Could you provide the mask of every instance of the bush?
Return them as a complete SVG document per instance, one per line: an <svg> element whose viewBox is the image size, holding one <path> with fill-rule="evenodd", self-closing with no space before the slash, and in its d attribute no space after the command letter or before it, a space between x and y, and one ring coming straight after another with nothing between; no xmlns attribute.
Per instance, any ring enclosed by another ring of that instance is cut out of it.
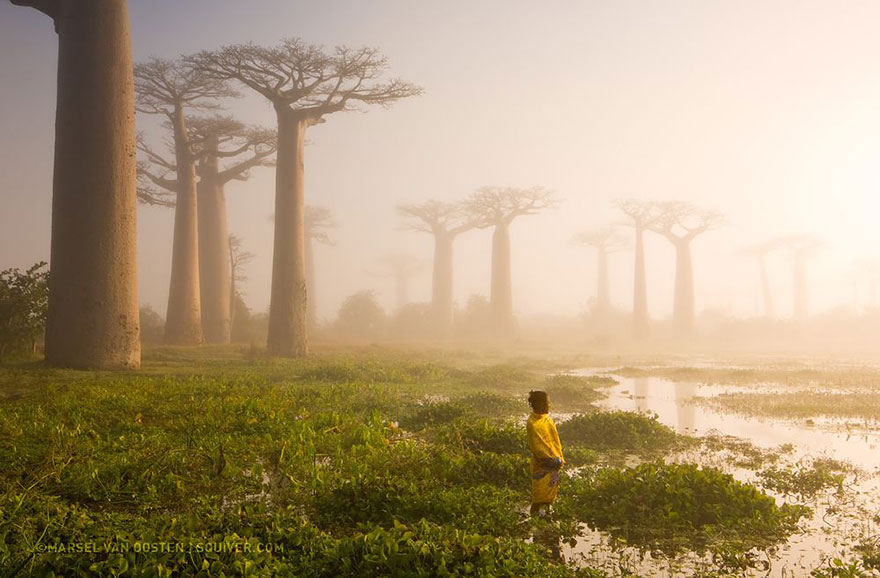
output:
<svg viewBox="0 0 880 578"><path fill-rule="evenodd" d="M339 310L336 325L337 331L345 336L364 339L371 339L379 337L384 331L386 323L386 314L379 304L374 291L366 290L354 294L346 298Z"/></svg>
<svg viewBox="0 0 880 578"><path fill-rule="evenodd" d="M32 355L36 349L36 341L44 331L48 306L48 285L49 271L43 269L48 265L44 262L38 262L23 273L18 269L8 269L0 272L0 361L11 355Z"/></svg>
<svg viewBox="0 0 880 578"><path fill-rule="evenodd" d="M145 344L158 344L163 342L165 321L151 306L146 305L139 308L139 315L141 335L141 342Z"/></svg>
<svg viewBox="0 0 880 578"><path fill-rule="evenodd" d="M591 449L604 451L617 450L643 454L670 449L678 443L684 443L686 439L658 421L657 417L622 411L614 411L577 415L559 425L558 430L563 445L581 445Z"/></svg>
<svg viewBox="0 0 880 578"><path fill-rule="evenodd" d="M619 470L611 468L600 470L592 480L575 480L571 498L563 498L566 508L592 528L608 532L618 543L634 545L645 551L656 551L672 555L688 549L701 553L707 549L746 552L754 548L766 550L785 540L796 530L799 519L812 511L803 506L790 505L777 506L774 498L763 493L754 486L737 481L730 475L713 468L701 468L693 464L646 463L636 467Z"/></svg>

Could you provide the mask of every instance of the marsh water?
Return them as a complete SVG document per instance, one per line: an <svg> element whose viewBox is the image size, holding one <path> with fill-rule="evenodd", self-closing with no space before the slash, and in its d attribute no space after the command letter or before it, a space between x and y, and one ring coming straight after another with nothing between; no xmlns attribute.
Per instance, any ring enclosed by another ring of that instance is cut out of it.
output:
<svg viewBox="0 0 880 578"><path fill-rule="evenodd" d="M852 546L862 539L874 537L878 531L872 519L880 496L878 481L880 469L880 431L865 424L848 423L842 420L761 418L716 409L706 402L715 396L731 393L761 393L792 392L792 387L755 385L747 386L679 382L657 377L625 377L585 369L581 375L610 375L618 383L600 389L607 396L596 404L606 409L656 414L659 421L680 433L697 437L710 435L731 436L785 456L783 462L793 468L815 459L828 458L845 461L858 469L847 476L844 496L827 494L803 503L814 509L814 517L803 524L805 533L796 535L766 560L770 568L754 571L754 575L784 577L809 575L810 570L828 559L849 553ZM592 532L569 552L569 556L580 557L613 574L634 571L643 576L671 576L699 564L696 560L673 562L640 557L636 552L612 552L603 534ZM742 481L757 483L756 472L724 461L717 456L702 450L671 458L722 468ZM791 497L776 496L778 502L799 500Z"/></svg>

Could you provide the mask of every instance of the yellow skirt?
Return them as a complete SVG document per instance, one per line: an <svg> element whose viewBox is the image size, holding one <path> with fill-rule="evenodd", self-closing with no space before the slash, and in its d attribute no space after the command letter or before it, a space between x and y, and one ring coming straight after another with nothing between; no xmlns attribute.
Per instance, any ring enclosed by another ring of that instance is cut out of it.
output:
<svg viewBox="0 0 880 578"><path fill-rule="evenodd" d="M542 503L552 504L558 496L559 474L559 470L547 472L532 473L531 500L533 504L544 504Z"/></svg>

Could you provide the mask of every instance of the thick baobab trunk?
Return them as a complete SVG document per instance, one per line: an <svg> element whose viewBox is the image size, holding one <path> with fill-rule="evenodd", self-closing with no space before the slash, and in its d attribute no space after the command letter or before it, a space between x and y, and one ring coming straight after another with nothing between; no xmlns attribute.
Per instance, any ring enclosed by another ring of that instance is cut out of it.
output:
<svg viewBox="0 0 880 578"><path fill-rule="evenodd" d="M303 152L307 121L283 108L278 111L278 148L277 152L274 247L269 323L267 346L270 353L285 356L304 356L308 353L304 218Z"/></svg>
<svg viewBox="0 0 880 578"><path fill-rule="evenodd" d="M432 307L438 334L442 337L447 337L451 335L453 320L453 248L454 236L447 234L435 234L432 287Z"/></svg>
<svg viewBox="0 0 880 578"><path fill-rule="evenodd" d="M183 112L179 107L173 121L177 168L177 192L174 225L172 264L165 332L165 341L170 344L183 345L199 345L202 341L199 270L198 215L195 164L189 148Z"/></svg>
<svg viewBox="0 0 880 578"><path fill-rule="evenodd" d="M128 12L125 0L97 0L85 1L42 2L53 7L59 47L49 304L45 343L47 361L52 365L85 369L111 369L138 368L140 355L136 262L136 201L134 95ZM35 6L34 2L15 2Z"/></svg>
<svg viewBox="0 0 880 578"><path fill-rule="evenodd" d="M793 315L795 322L800 323L806 322L808 317L807 289L806 272L806 257L803 251L798 250L795 254L794 265L794 296L793 300L794 310Z"/></svg>
<svg viewBox="0 0 880 578"><path fill-rule="evenodd" d="M611 311L608 265L608 255L607 250L603 247L598 247L597 276L597 294L596 311L601 315L606 315Z"/></svg>
<svg viewBox="0 0 880 578"><path fill-rule="evenodd" d="M695 320L694 286L692 262L689 240L680 240L675 243L676 255L676 267L673 312L673 319L676 331L680 335L687 335L693 332Z"/></svg>
<svg viewBox="0 0 880 578"><path fill-rule="evenodd" d="M315 329L317 325L316 291L314 253L314 241L311 237L307 237L305 241L306 245L305 250L306 284L307 306L307 326L309 330Z"/></svg>
<svg viewBox="0 0 880 578"><path fill-rule="evenodd" d="M636 339L643 339L647 337L650 331L647 302L647 291L644 248L643 231L641 228L636 228L635 251L634 281L633 314L633 334Z"/></svg>
<svg viewBox="0 0 880 578"><path fill-rule="evenodd" d="M492 246L491 280L490 293L490 308L492 328L500 333L512 329L513 324L510 247L509 224L501 222L496 224L493 235Z"/></svg>
<svg viewBox="0 0 880 578"><path fill-rule="evenodd" d="M759 261L761 284L764 309L765 316L769 319L775 318L775 311L769 281L769 277L766 269L766 265L764 257L760 255Z"/></svg>
<svg viewBox="0 0 880 578"><path fill-rule="evenodd" d="M231 320L232 286L229 247L229 239L224 186L219 177L217 157L207 156L201 164L198 188L198 237L202 326L205 342L216 344L226 344L231 342Z"/></svg>

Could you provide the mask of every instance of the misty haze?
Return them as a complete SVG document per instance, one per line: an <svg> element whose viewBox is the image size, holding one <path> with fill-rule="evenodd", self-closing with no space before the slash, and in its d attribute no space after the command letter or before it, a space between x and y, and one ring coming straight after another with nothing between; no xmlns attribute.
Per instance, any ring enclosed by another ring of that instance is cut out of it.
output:
<svg viewBox="0 0 880 578"><path fill-rule="evenodd" d="M875 39L880 5L868 2L574 1L331 2L267 0L0 0L0 548L0 576L245 576L880 577L880 226L880 46Z"/></svg>

